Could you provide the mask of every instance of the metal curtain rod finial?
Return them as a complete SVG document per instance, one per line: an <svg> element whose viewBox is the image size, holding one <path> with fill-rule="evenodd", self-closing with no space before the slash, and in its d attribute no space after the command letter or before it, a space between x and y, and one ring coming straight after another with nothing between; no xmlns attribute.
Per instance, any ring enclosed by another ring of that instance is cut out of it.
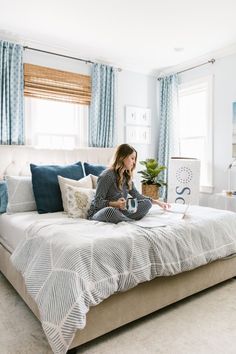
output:
<svg viewBox="0 0 236 354"><path fill-rule="evenodd" d="M175 73L175 74L179 74L187 71L192 70L201 66L208 64L214 64L216 60L213 58L209 60L208 61L197 65L186 69ZM160 80L164 77L162 76L163 77L158 77L158 80Z"/></svg>
<svg viewBox="0 0 236 354"><path fill-rule="evenodd" d="M210 63L214 64L216 60L213 58L207 62Z"/></svg>

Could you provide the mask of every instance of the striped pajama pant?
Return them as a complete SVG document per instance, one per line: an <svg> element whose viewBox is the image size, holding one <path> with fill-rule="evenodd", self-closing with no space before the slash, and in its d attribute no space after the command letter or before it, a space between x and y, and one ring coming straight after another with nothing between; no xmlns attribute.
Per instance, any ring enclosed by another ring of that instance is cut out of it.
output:
<svg viewBox="0 0 236 354"><path fill-rule="evenodd" d="M137 211L134 213L130 213L126 210L123 210L112 207L106 207L100 210L93 215L90 219L93 220L107 222L114 223L116 224L120 222L125 221L139 220L143 218L148 212L152 206L152 202L148 199L144 199L138 201Z"/></svg>

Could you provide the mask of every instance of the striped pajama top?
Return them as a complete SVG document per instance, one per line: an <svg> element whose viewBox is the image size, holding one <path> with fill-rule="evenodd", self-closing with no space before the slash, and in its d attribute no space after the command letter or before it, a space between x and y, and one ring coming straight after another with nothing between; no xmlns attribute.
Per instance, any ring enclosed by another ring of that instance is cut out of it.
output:
<svg viewBox="0 0 236 354"><path fill-rule="evenodd" d="M130 196L139 200L148 199L150 200L150 198L146 197L139 193L135 187L133 181L130 191L126 183L126 178L123 182L122 190L118 188L117 179L118 175L113 169L107 169L101 173L98 179L95 197L92 202L90 208L88 212L88 218L90 218L97 212L103 208L108 207L110 201L116 201L120 198L124 197L123 198L127 199L129 193Z"/></svg>

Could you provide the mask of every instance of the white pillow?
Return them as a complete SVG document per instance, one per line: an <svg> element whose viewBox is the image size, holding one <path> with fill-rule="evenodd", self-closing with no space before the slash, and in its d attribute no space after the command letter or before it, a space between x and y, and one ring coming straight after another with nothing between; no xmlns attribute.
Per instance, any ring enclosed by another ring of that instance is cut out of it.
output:
<svg viewBox="0 0 236 354"><path fill-rule="evenodd" d="M98 176L97 176L90 174L92 181L92 188L95 189L97 188L97 184Z"/></svg>
<svg viewBox="0 0 236 354"><path fill-rule="evenodd" d="M34 211L37 210L32 186L32 180L30 176L6 176L7 188L8 192L8 196L7 213L10 214L18 212Z"/></svg>
<svg viewBox="0 0 236 354"><path fill-rule="evenodd" d="M66 213L68 210L66 193L65 188L66 185L77 187L92 189L93 188L92 183L91 175L89 175L79 180L75 180L67 178L61 177L63 176L58 176L58 180L61 192L62 200L63 204L63 208Z"/></svg>
<svg viewBox="0 0 236 354"><path fill-rule="evenodd" d="M68 214L69 217L78 218L82 218L86 219L87 218L87 214L90 207L92 201L95 195L95 190L86 188L76 187L69 185L66 184L65 187L67 200Z"/></svg>

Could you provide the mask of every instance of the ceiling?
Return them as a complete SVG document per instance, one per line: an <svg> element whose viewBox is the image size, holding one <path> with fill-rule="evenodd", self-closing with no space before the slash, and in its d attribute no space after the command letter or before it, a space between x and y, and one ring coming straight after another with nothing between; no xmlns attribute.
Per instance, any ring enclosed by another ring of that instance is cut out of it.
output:
<svg viewBox="0 0 236 354"><path fill-rule="evenodd" d="M0 39L16 40L16 41L39 48L69 54L83 58L110 64L129 70L151 74L159 72L168 67L175 66L229 46L236 45L236 0L111 0L42 0L38 1L26 0L0 0L1 15L0 24Z"/></svg>

